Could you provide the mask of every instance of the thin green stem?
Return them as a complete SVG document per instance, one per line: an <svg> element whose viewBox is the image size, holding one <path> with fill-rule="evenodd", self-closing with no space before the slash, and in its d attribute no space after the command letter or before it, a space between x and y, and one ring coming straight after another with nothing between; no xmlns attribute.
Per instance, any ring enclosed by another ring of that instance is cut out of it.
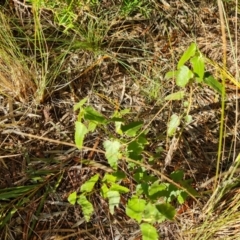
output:
<svg viewBox="0 0 240 240"><path fill-rule="evenodd" d="M222 87L221 104L221 113L220 128L219 137L218 152L216 168L216 175L214 185L214 189L216 189L217 188L219 172L220 167L220 163L222 156L222 152L224 133L224 128L225 108L225 98L226 94L225 89L225 77L223 73L221 71L220 75L222 80L223 89ZM225 70L226 68L226 35L224 21L223 9L223 5L221 0L218 0L218 4L220 19L222 36L223 48L223 64Z"/></svg>

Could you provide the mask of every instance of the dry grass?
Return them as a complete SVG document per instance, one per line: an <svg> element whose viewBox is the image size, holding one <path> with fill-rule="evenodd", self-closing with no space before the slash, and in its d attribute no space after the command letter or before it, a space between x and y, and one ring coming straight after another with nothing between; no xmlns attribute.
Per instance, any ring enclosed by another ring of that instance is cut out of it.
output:
<svg viewBox="0 0 240 240"><path fill-rule="evenodd" d="M25 103L33 99L36 91L36 86L34 81L34 77L27 62L29 60L25 56L21 54L19 49L13 36L8 22L5 15L2 12L0 15L0 23L2 27L0 34L0 80L1 78L0 87L0 93L10 98L19 100Z"/></svg>
<svg viewBox="0 0 240 240"><path fill-rule="evenodd" d="M206 66L217 77L224 73L232 88L227 89L228 104L226 113L223 153L220 163L223 172L228 170L235 160L239 142L239 127L236 119L238 101L233 101L229 94L238 100L238 92L232 89L238 87L236 68L239 62L237 52L230 45L239 42L239 35L227 36L226 50L227 56L227 71L221 68L222 47L220 26L216 5L203 2L196 6L186 1L172 1L169 5L162 1L149 1L150 16L142 15L137 11L128 17L122 16L119 3L105 2L98 5L86 5L78 11L79 15L72 30L68 30L54 22L54 11L43 7L35 9L34 23L26 21L29 17L24 11L19 21L23 22L22 28L32 29L39 27L35 33L36 39L19 38L25 33L12 31L12 23L7 14L0 13L0 23L3 27L0 33L0 91L3 101L0 111L1 137L0 153L3 157L0 163L0 190L23 186L34 186L26 194L3 204L1 210L2 231L0 237L4 239L85 239L141 239L137 225L126 216L121 206L113 216L109 212L107 202L101 198L97 192L92 197L95 209L93 219L89 224L84 221L80 206L70 206L67 201L68 195L79 188L84 181L96 173L104 174L106 162L103 158L102 141L113 129L100 130L87 138L82 150L75 149L73 141L75 116L73 105L88 95L89 103L107 117L117 110L129 108L131 113L125 117L129 119L143 120L149 128L148 139L150 143L145 157L149 157L148 153L156 154L156 149L161 149L161 154L154 166L157 170L166 168L165 175L176 169L184 169L187 178L194 178L194 186L200 189L199 203L188 201L185 207L180 207L175 221L171 223L167 222L157 226L163 239L240 239L238 228L240 221L238 212L240 199L239 185L229 186L227 190L223 185L233 180L237 182L238 170L220 175L221 183L214 191L212 183L200 188L207 179L215 176L219 134L220 109L219 98L214 91L206 87L194 86L193 91L187 93L188 99L192 98L191 114L194 121L183 130L175 148L171 153L171 164L167 168L164 163L172 142L166 135L167 123L172 113L182 113L182 103L171 103L159 112L164 105L164 97L178 89L173 81L166 81L164 76L167 71L174 69L179 58L190 42L196 41L200 49L212 62ZM15 129L8 125L13 119L6 114L9 110L9 99L14 110L21 108L21 116L15 116ZM91 166L82 164L79 159L89 159L98 163ZM234 33L234 23L231 14L227 28ZM130 174L126 185L134 189L135 183ZM122 205L128 201L127 197L121 197ZM16 1L15 9L19 10L22 5ZM20 48L27 46L31 49L25 51ZM128 173L123 162L122 168Z"/></svg>

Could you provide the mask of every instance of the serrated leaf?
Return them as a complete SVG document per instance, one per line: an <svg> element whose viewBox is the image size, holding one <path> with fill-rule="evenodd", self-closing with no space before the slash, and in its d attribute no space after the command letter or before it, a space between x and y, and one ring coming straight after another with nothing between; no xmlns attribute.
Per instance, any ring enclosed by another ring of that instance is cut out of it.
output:
<svg viewBox="0 0 240 240"><path fill-rule="evenodd" d="M171 117L169 124L168 122L168 127L167 132L168 136L173 136L175 133L177 129L180 124L180 117L178 115L174 114Z"/></svg>
<svg viewBox="0 0 240 240"><path fill-rule="evenodd" d="M95 185L99 178L99 174L96 174L92 177L81 186L81 192L91 192L93 189Z"/></svg>
<svg viewBox="0 0 240 240"><path fill-rule="evenodd" d="M151 225L147 223L142 223L140 226L141 231L142 235L142 240L158 240L159 238L158 233L156 229L156 228Z"/></svg>
<svg viewBox="0 0 240 240"><path fill-rule="evenodd" d="M89 106L84 109L85 111L84 117L86 121L87 120L92 121L99 124L105 124L107 123L107 119L100 113L90 106Z"/></svg>
<svg viewBox="0 0 240 240"><path fill-rule="evenodd" d="M82 148L83 144L83 141L85 136L88 132L88 130L84 124L78 121L76 121L75 124L75 143L76 145L79 149Z"/></svg>
<svg viewBox="0 0 240 240"><path fill-rule="evenodd" d="M133 219L134 219L139 222L143 219L142 218L143 212L145 208L146 202L144 199L141 199L135 196L135 197L133 196L128 202L126 208L126 214Z"/></svg>
<svg viewBox="0 0 240 240"><path fill-rule="evenodd" d="M68 198L68 202L73 205L75 204L77 199L77 194L75 190L74 192L69 195Z"/></svg>
<svg viewBox="0 0 240 240"><path fill-rule="evenodd" d="M88 99L89 98L85 98L83 99L78 103L74 105L74 111L78 110L79 109L85 104Z"/></svg>
<svg viewBox="0 0 240 240"><path fill-rule="evenodd" d="M185 87L188 83L190 79L194 77L193 72L186 66L184 65L180 67L177 73L176 80L176 82L177 86L181 87Z"/></svg>
<svg viewBox="0 0 240 240"><path fill-rule="evenodd" d="M118 191L120 193L128 193L130 190L127 188L118 184L114 183L113 182L110 188L111 191Z"/></svg>
<svg viewBox="0 0 240 240"><path fill-rule="evenodd" d="M204 82L205 83L214 89L218 94L222 95L223 85L218 81L211 75L207 73L204 78L203 80Z"/></svg>
<svg viewBox="0 0 240 240"><path fill-rule="evenodd" d="M191 58L190 62L191 62L193 68L193 72L199 77L201 81L203 80L205 69L205 65L203 57L201 55L199 56L193 56L195 57Z"/></svg>
<svg viewBox="0 0 240 240"><path fill-rule="evenodd" d="M119 160L120 155L119 150L121 146L121 144L116 140L113 141L107 140L103 143L105 150L106 150L105 155L108 161L108 162L112 168L116 170L117 168L118 158Z"/></svg>
<svg viewBox="0 0 240 240"><path fill-rule="evenodd" d="M160 204L156 205L156 207L160 213L166 217L167 219L172 220L173 220L176 214L176 211L174 207L169 203L162 203L164 204Z"/></svg>
<svg viewBox="0 0 240 240"><path fill-rule="evenodd" d="M165 100L179 100L183 99L184 95L184 91L180 91L173 93L165 97Z"/></svg>
<svg viewBox="0 0 240 240"><path fill-rule="evenodd" d="M125 125L122 125L121 128L122 132L126 134L127 136L132 137L136 136L137 133L140 128L142 127L143 123L142 121L137 121L139 122L133 122L129 124Z"/></svg>
<svg viewBox="0 0 240 240"><path fill-rule="evenodd" d="M109 200L109 209L111 214L114 214L114 209L116 205L116 208L119 204L120 200L120 195L118 191L111 191L111 190L107 192L107 197Z"/></svg>
<svg viewBox="0 0 240 240"><path fill-rule="evenodd" d="M93 205L87 200L86 196L82 194L78 199L77 202L81 207L83 212L84 217L87 222L89 222L90 219L92 214L93 214L94 210Z"/></svg>
<svg viewBox="0 0 240 240"><path fill-rule="evenodd" d="M183 54L178 63L178 64L177 68L180 69L189 59L195 55L196 51L197 48L195 43L191 43L191 44L188 48Z"/></svg>

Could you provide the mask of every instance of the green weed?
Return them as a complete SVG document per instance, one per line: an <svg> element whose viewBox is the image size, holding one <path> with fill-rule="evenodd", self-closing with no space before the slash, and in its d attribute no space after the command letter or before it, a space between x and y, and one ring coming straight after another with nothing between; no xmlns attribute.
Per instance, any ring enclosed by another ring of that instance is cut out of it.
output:
<svg viewBox="0 0 240 240"><path fill-rule="evenodd" d="M96 190L95 186L97 182L100 184L100 193L103 199L108 201L110 214L114 214L115 210L120 204L121 195L127 194L131 193L125 207L127 215L138 222L144 239L159 239L157 231L154 227L154 223L160 223L166 220L173 220L177 211L171 203L176 200L179 204L183 204L189 195L193 197L197 195L196 191L192 188L189 180L183 180L183 171L176 171L171 174L170 178L164 177L167 182L163 182L158 178L164 175L151 167L156 159L149 159L144 162L144 152L149 143L146 137L147 129L143 129L143 122L140 121L127 123L124 119L124 115L128 112L115 112L109 120L90 106L85 106L87 99L84 99L75 106L74 110L79 110L78 119L76 122L75 137L75 143L79 149L83 147L85 137L92 132L96 132L98 127L105 129L111 124L115 124L115 134L110 134L113 136L103 142L105 151L105 156L112 170L102 177L98 174L96 174L83 184L79 192L74 192L69 195L68 200L71 204L79 204L82 208L85 219L89 221L94 212L94 208L92 204L88 199ZM137 183L133 192L123 183L127 180L127 175L133 176L133 180ZM127 165L128 173L121 171L119 167L124 161Z"/></svg>

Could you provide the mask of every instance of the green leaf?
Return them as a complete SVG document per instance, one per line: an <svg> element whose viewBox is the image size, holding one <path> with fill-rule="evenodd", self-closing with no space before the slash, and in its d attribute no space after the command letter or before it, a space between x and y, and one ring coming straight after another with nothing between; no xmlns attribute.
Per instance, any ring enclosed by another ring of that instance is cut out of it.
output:
<svg viewBox="0 0 240 240"><path fill-rule="evenodd" d="M118 160L120 157L119 148L120 150L121 145L117 140L111 141L110 140L106 140L103 144L106 151L105 155L108 161L108 162L112 168L116 170L117 168L117 164Z"/></svg>
<svg viewBox="0 0 240 240"><path fill-rule="evenodd" d="M145 192L143 191L147 192L148 190L148 185L147 185L144 183L136 185L135 192L136 196L140 196ZM143 186L144 185L146 186Z"/></svg>
<svg viewBox="0 0 240 240"><path fill-rule="evenodd" d="M124 124L121 128L122 132L129 136L129 137L133 137L136 136L137 133L140 128L142 127L143 123L142 121L137 121L139 122L133 122L129 124L125 125Z"/></svg>
<svg viewBox="0 0 240 240"><path fill-rule="evenodd" d="M119 111L115 111L112 116L111 119L113 121L119 121L117 120L114 119L122 119L120 121L124 121L124 119L122 117L127 114L129 114L131 110L129 109L131 108L126 108L124 109Z"/></svg>
<svg viewBox="0 0 240 240"><path fill-rule="evenodd" d="M157 177L153 175L148 173L143 167L137 167L139 168L135 168L135 170L134 179L138 182L154 182L158 179Z"/></svg>
<svg viewBox="0 0 240 240"><path fill-rule="evenodd" d="M175 78L177 73L177 71L170 71L166 73L165 78L168 79Z"/></svg>
<svg viewBox="0 0 240 240"><path fill-rule="evenodd" d="M133 219L134 219L139 222L141 221L144 209L145 209L146 201L135 196L133 196L128 202L126 208L126 214Z"/></svg>
<svg viewBox="0 0 240 240"><path fill-rule="evenodd" d="M124 123L124 118L117 117L113 117L109 120L112 122L119 122Z"/></svg>
<svg viewBox="0 0 240 240"><path fill-rule="evenodd" d="M105 124L107 123L107 119L101 114L93 108L90 106L85 108L85 112L84 116L85 120L93 121L93 122L101 124Z"/></svg>
<svg viewBox="0 0 240 240"><path fill-rule="evenodd" d="M171 184L168 185L168 190L165 195L166 197L166 201L169 203L174 200L177 196L178 191L179 191L177 187L175 185Z"/></svg>
<svg viewBox="0 0 240 240"><path fill-rule="evenodd" d="M117 122L116 120L115 125L115 132L120 135L124 134L123 133L121 129L123 122Z"/></svg>
<svg viewBox="0 0 240 240"><path fill-rule="evenodd" d="M151 225L147 223L142 223L140 226L141 231L142 235L142 240L158 240L159 238L156 228Z"/></svg>
<svg viewBox="0 0 240 240"><path fill-rule="evenodd" d="M142 216L142 221L148 222L153 224L157 222L160 223L166 220L165 216L164 216L160 213L156 207L156 206L151 203L148 203L145 208Z"/></svg>
<svg viewBox="0 0 240 240"><path fill-rule="evenodd" d="M81 186L81 192L91 192L93 189L95 185L99 178L99 174L96 174L92 177Z"/></svg>
<svg viewBox="0 0 240 240"><path fill-rule="evenodd" d="M199 196L199 193L193 188L191 184L192 180L190 179L186 180L182 180L180 183L182 187L183 186L186 190L187 189L188 192L194 196L197 196L195 197Z"/></svg>
<svg viewBox="0 0 240 240"><path fill-rule="evenodd" d="M117 180L121 180L126 178L126 173L123 171L117 171L111 174L116 177Z"/></svg>
<svg viewBox="0 0 240 240"><path fill-rule="evenodd" d="M147 145L148 143L147 139L145 134L141 134L137 139L139 143L143 146Z"/></svg>
<svg viewBox="0 0 240 240"><path fill-rule="evenodd" d="M186 200L188 196L188 194L184 191L180 190L178 194L177 195L177 199L179 203L179 204L183 204Z"/></svg>
<svg viewBox="0 0 240 240"><path fill-rule="evenodd" d="M153 196L160 192L161 192L167 189L167 185L164 183L160 183L159 185L159 180L155 182L149 187L149 196Z"/></svg>
<svg viewBox="0 0 240 240"><path fill-rule="evenodd" d="M101 187L101 193L102 197L106 199L107 198L107 194L109 190L109 189L105 183L103 183Z"/></svg>
<svg viewBox="0 0 240 240"><path fill-rule="evenodd" d="M193 69L193 71L196 75L197 73L197 75L201 81L203 80L205 68L204 61L203 57L201 55L199 56L193 56L195 57L191 58L190 62L191 62Z"/></svg>
<svg viewBox="0 0 240 240"><path fill-rule="evenodd" d="M77 199L77 194L75 190L74 192L69 195L68 198L68 202L73 205L75 204Z"/></svg>
<svg viewBox="0 0 240 240"><path fill-rule="evenodd" d="M172 205L168 203L162 203L164 204L160 204L156 205L156 207L160 213L166 217L167 219L172 220L174 219L176 212L175 208Z"/></svg>
<svg viewBox="0 0 240 240"><path fill-rule="evenodd" d="M128 152L129 154L129 158L136 160L141 160L142 157L141 154L144 149L144 146L141 144L136 140L131 142L130 142L127 147Z"/></svg>
<svg viewBox="0 0 240 240"><path fill-rule="evenodd" d="M175 171L170 174L170 178L176 182L178 182L179 183L182 179L183 181L184 173L182 170L177 170Z"/></svg>
<svg viewBox="0 0 240 240"><path fill-rule="evenodd" d="M180 91L173 93L165 97L165 100L179 100L183 99L184 95L184 91Z"/></svg>
<svg viewBox="0 0 240 240"><path fill-rule="evenodd" d="M189 59L195 55L196 51L197 48L195 43L192 43L188 48L183 54L178 63L178 64L177 68L180 69Z"/></svg>
<svg viewBox="0 0 240 240"><path fill-rule="evenodd" d="M83 144L83 141L85 136L88 132L88 130L84 124L78 121L76 121L75 124L75 143L76 145L79 149L82 148Z"/></svg>
<svg viewBox="0 0 240 240"><path fill-rule="evenodd" d="M130 190L127 188L118 184L114 183L112 183L112 186L110 188L111 191L118 191L120 193L128 193Z"/></svg>
<svg viewBox="0 0 240 240"><path fill-rule="evenodd" d="M168 136L173 136L175 133L177 129L180 124L180 117L175 114L174 113L171 117L170 122L168 124L168 128L167 132Z"/></svg>
<svg viewBox="0 0 240 240"><path fill-rule="evenodd" d="M120 201L120 195L118 191L108 191L107 194L107 196L109 200L109 209L111 214L114 214L114 210L115 206L118 206Z"/></svg>
<svg viewBox="0 0 240 240"><path fill-rule="evenodd" d="M88 124L88 131L90 132L94 132L97 126L97 123L90 121Z"/></svg>
<svg viewBox="0 0 240 240"><path fill-rule="evenodd" d="M203 80L204 82L205 83L211 87L216 91L217 91L218 94L222 95L223 85L218 81L211 75L208 73L207 72Z"/></svg>
<svg viewBox="0 0 240 240"><path fill-rule="evenodd" d="M193 78L194 74L193 73L188 67L184 65L185 66L181 66L178 71L177 74L176 78L176 82L177 86L181 87L185 87L188 83L191 78Z"/></svg>
<svg viewBox="0 0 240 240"><path fill-rule="evenodd" d="M129 158L136 160L141 160L142 156L141 155L143 150L144 150L146 144L147 146L148 142L144 134L141 134L137 139L133 141L128 144L127 149L129 154Z"/></svg>
<svg viewBox="0 0 240 240"><path fill-rule="evenodd" d="M87 222L89 222L90 219L92 214L93 214L94 210L93 205L87 200L86 196L82 194L78 199L77 202L81 207L83 212L84 217Z"/></svg>
<svg viewBox="0 0 240 240"><path fill-rule="evenodd" d="M115 183L117 178L115 178L117 177L111 174L106 173L104 176L104 179L103 177L102 182Z"/></svg>
<svg viewBox="0 0 240 240"><path fill-rule="evenodd" d="M88 99L87 97L83 99L78 103L74 105L74 111L78 110L79 109L85 104Z"/></svg>
<svg viewBox="0 0 240 240"><path fill-rule="evenodd" d="M124 119L122 117L121 119L122 113L120 112L115 112L111 119L110 120L112 123L113 121L115 125L115 129L116 133L120 134L121 135L123 134L121 128L122 124L124 123Z"/></svg>
<svg viewBox="0 0 240 240"><path fill-rule="evenodd" d="M131 109L130 108L126 108L124 109L120 111L119 110L119 115L122 116L123 116L130 113L131 111Z"/></svg>

